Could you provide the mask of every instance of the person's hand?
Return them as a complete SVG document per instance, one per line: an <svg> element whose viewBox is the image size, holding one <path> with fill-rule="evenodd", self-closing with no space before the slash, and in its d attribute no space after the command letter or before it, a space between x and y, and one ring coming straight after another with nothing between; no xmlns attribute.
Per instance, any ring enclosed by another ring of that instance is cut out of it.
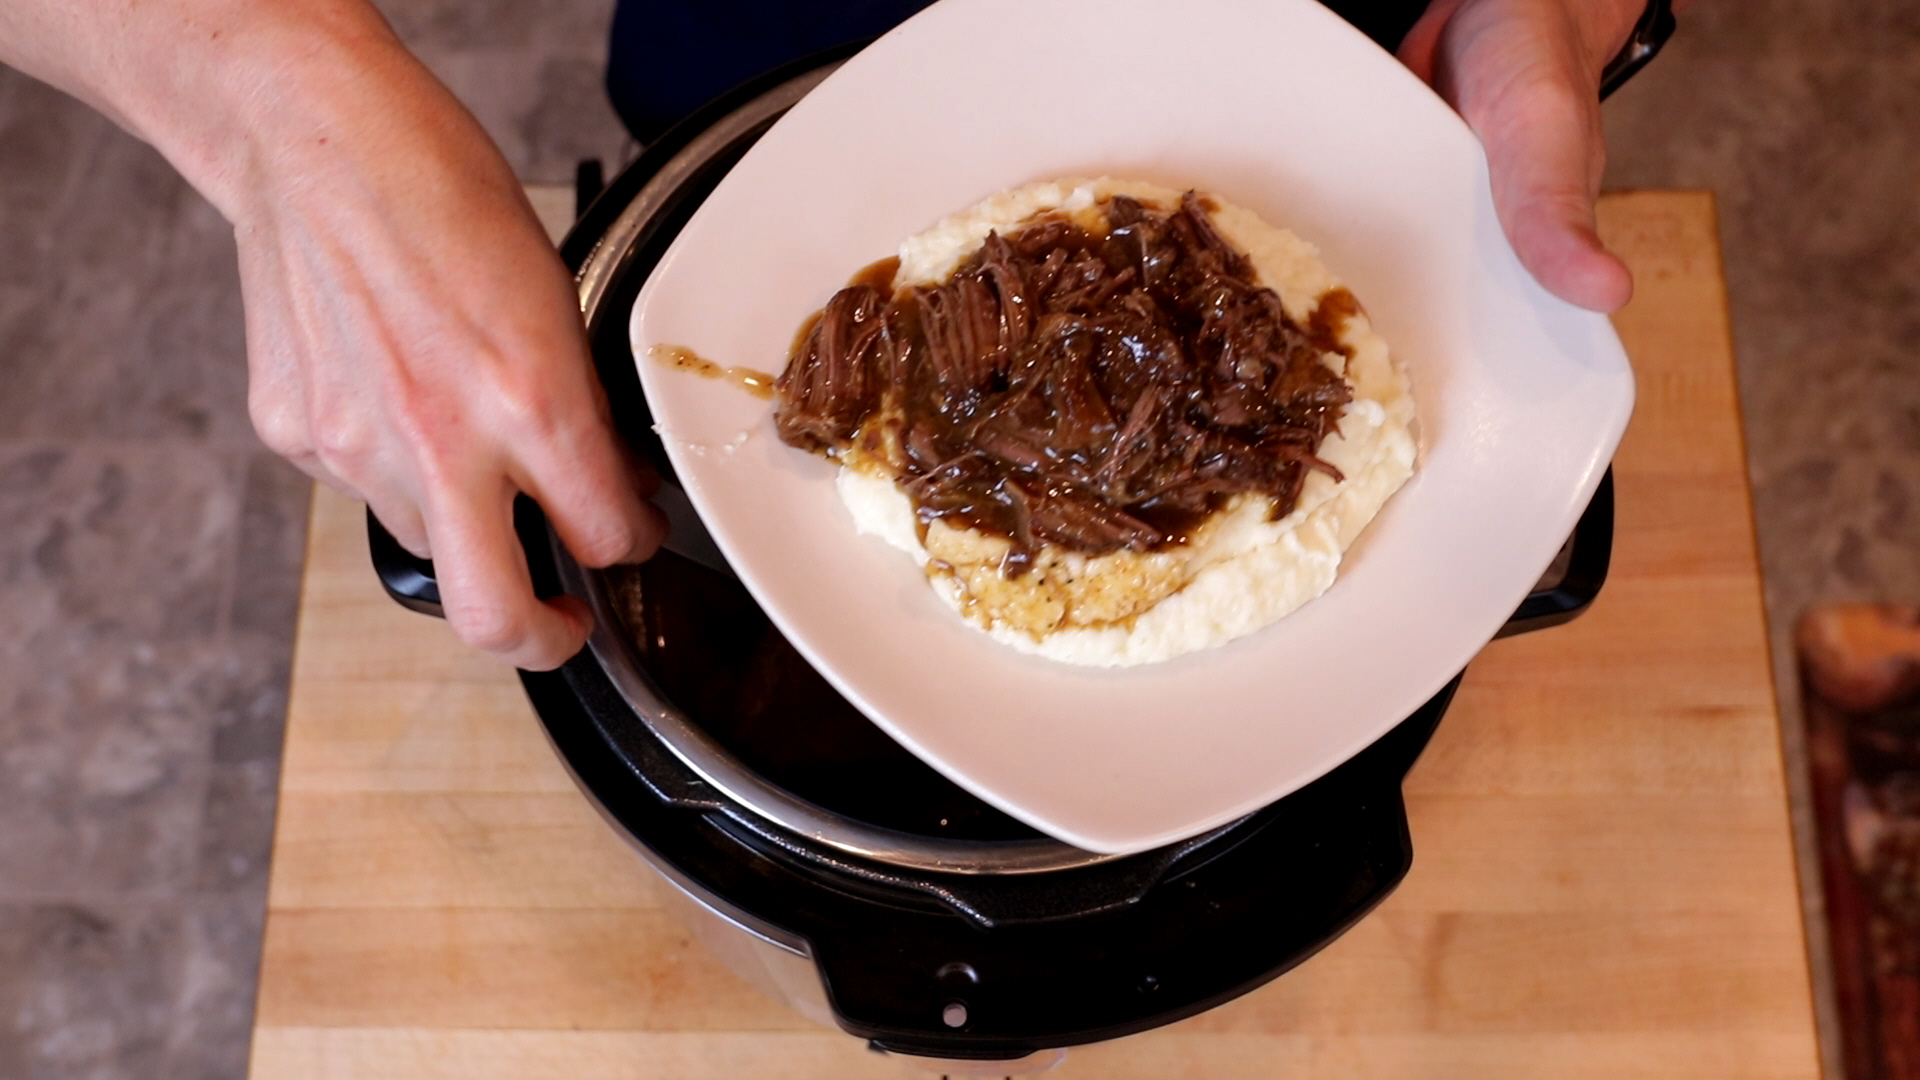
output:
<svg viewBox="0 0 1920 1080"><path fill-rule="evenodd" d="M232 208L245 298L252 418L266 444L317 478L363 500L406 549L434 560L447 620L462 640L525 668L554 668L580 648L591 623L577 599L536 600L511 515L516 492L534 498L574 557L593 567L648 557L664 533L657 513L642 500L653 488L617 443L592 369L573 287L509 169L469 116L403 54L385 53L353 69L377 96L356 85L329 88L322 105L292 104L307 137L266 144Z"/></svg>
<svg viewBox="0 0 1920 1080"><path fill-rule="evenodd" d="M1620 50L1641 13L1645 0L1435 0L1399 46L1399 59L1451 103L1481 139L1488 158L1495 206L1504 230L1520 260L1546 289L1573 304L1599 311L1615 311L1629 300L1633 286L1628 268L1603 246L1596 232L1594 209L1605 160L1598 91L1602 67Z"/></svg>
<svg viewBox="0 0 1920 1080"><path fill-rule="evenodd" d="M573 555L589 567L648 557L664 533L663 517L644 501L654 482L619 445L593 372L572 284L506 163L471 116L399 44L378 14L359 0L150 0L109 19L85 19L57 0L19 0L0 13L0 56L82 96L161 149L235 226L246 311L251 415L264 441L310 474L365 501L405 548L434 561L447 620L461 639L525 668L552 668L580 649L590 620L579 600L536 600L511 519L516 492L533 497Z"/></svg>
<svg viewBox="0 0 1920 1080"><path fill-rule="evenodd" d="M395 132L342 131L266 165L284 177L258 185L235 221L246 308L251 414L265 443L315 477L365 501L404 548L434 560L447 620L462 640L526 668L552 668L579 649L590 626L584 606L570 597L543 604L534 597L510 510L516 492L537 501L572 554L589 567L643 558L657 545L663 529L641 498L652 490L618 447L592 372L572 285L505 165L475 133L394 126Z"/></svg>

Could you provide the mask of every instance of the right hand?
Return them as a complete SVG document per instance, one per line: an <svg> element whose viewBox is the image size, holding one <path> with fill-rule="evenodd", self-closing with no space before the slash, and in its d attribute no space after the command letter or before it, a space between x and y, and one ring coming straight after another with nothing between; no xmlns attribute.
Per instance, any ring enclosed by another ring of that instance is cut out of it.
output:
<svg viewBox="0 0 1920 1080"><path fill-rule="evenodd" d="M101 14L57 0L10 0L0 11L0 58L72 91L160 149L235 227L246 311L251 415L266 443L318 479L365 501L404 548L434 560L448 622L461 639L524 668L555 667L581 648L590 618L578 599L537 600L512 522L517 492L537 500L568 549L588 567L647 558L664 535L664 518L644 501L655 483L618 442L593 371L573 286L506 163L471 116L398 42L377 12L360 0L148 0Z"/></svg>
<svg viewBox="0 0 1920 1080"><path fill-rule="evenodd" d="M461 640L526 669L553 668L580 649L591 623L577 599L536 600L511 518L516 493L534 498L574 557L591 567L649 557L664 534L663 518L644 501L655 482L619 444L592 369L573 286L506 164L470 117L405 54L388 53L355 70L379 95L344 88L317 111L301 136L266 148L233 210L246 306L251 414L266 444L323 482L364 500L404 548L434 560L447 620Z"/></svg>

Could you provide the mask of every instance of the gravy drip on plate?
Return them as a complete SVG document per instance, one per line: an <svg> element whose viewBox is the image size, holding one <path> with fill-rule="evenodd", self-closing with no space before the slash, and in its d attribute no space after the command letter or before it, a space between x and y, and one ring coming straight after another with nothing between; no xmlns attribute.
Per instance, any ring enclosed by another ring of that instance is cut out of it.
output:
<svg viewBox="0 0 1920 1080"><path fill-rule="evenodd" d="M657 345L647 350L651 359L667 367L729 382L761 399L774 397L775 377L764 372L742 367L730 367L721 365L700 355L690 348L676 345Z"/></svg>
<svg viewBox="0 0 1920 1080"><path fill-rule="evenodd" d="M1004 236L995 233L942 284L898 289L879 263L834 296L803 332L776 386L776 426L791 445L888 472L914 503L919 527L941 519L1011 540L1002 572L1019 577L1042 544L1088 554L1153 551L1184 543L1193 529L1237 495L1266 495L1273 520L1290 513L1309 469L1340 475L1314 454L1352 396L1338 364L1340 327L1357 306L1343 288L1327 293L1305 327L1288 318L1276 293L1259 284L1250 261L1217 233L1202 200L1189 191L1175 210L1158 211L1120 194L1103 203L1106 231L1089 231L1058 213L1041 216Z"/></svg>

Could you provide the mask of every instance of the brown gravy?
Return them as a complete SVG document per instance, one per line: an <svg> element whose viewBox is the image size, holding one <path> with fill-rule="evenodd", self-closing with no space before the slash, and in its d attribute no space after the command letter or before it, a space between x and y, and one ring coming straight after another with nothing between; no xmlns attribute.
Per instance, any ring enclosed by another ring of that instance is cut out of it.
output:
<svg viewBox="0 0 1920 1080"><path fill-rule="evenodd" d="M647 350L649 358L666 367L732 383L759 398L772 399L776 376L749 368L724 366L703 357L690 348L677 345L654 345Z"/></svg>

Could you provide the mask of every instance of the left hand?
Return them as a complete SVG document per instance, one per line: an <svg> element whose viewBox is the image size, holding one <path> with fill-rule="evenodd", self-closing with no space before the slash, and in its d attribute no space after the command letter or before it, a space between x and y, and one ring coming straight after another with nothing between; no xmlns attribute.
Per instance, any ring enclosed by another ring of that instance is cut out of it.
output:
<svg viewBox="0 0 1920 1080"><path fill-rule="evenodd" d="M1606 158L1599 106L1601 69L1621 49L1642 11L1644 0L1436 0L1402 42L1398 58L1453 105L1482 141L1488 158L1494 203L1503 228L1521 262L1549 292L1581 307L1609 312L1624 306L1632 294L1631 275L1623 262L1605 248L1596 231L1594 207Z"/></svg>

